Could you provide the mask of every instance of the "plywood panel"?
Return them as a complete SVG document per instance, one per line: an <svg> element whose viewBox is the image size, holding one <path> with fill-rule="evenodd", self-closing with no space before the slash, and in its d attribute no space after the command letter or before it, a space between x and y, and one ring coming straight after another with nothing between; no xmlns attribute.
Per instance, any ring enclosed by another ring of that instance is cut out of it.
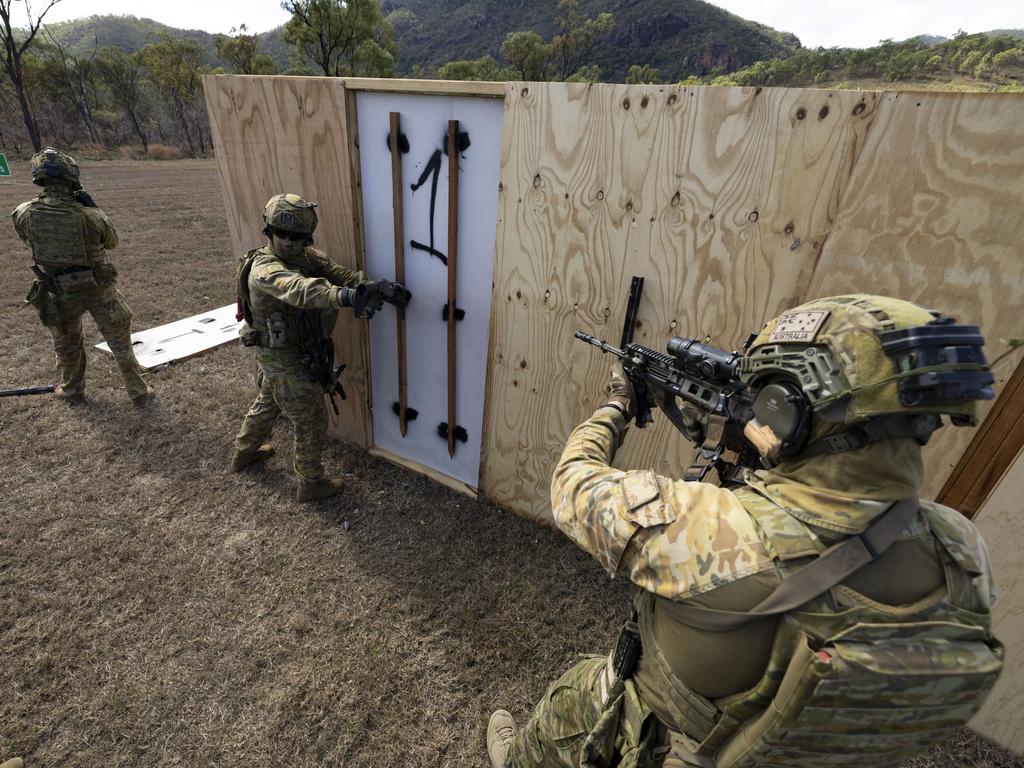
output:
<svg viewBox="0 0 1024 768"><path fill-rule="evenodd" d="M987 350L990 360L1006 349L998 339L1020 335L1024 292L1024 215L1024 96L1017 94L940 94L888 93L883 97L836 222L809 284L808 298L856 291L885 293L918 302L980 326L988 341ZM938 493L972 437L974 430L947 428L936 434L926 449L927 481L921 495L931 497ZM996 370L998 392L1012 373L1017 357L1010 355Z"/></svg>
<svg viewBox="0 0 1024 768"><path fill-rule="evenodd" d="M988 544L993 568L1000 595L994 609L994 633L1006 646L1006 667L988 701L971 723L971 728L1024 755L1024 728L1021 721L1024 708L1024 640L1024 551L1020 546L1020 524L1021 500L1024 496L1024 452L1017 458L978 513L975 522Z"/></svg>
<svg viewBox="0 0 1024 768"><path fill-rule="evenodd" d="M346 113L345 90L339 80L329 78L205 76L204 86L233 245L238 253L266 243L261 233L263 207L271 195L292 191L319 203L319 224L316 234L316 243L336 261L350 267L360 267L362 255L356 245ZM338 403L342 414L336 419L332 416L332 429L343 438L365 447L368 441L368 375L365 361L366 323L343 313L334 334L338 360L347 364L342 381L350 397Z"/></svg>
<svg viewBox="0 0 1024 768"><path fill-rule="evenodd" d="M506 103L482 486L486 496L522 514L548 516L547 486L552 466L570 430L600 402L610 360L571 338L575 328L618 341L630 276L647 276L636 341L659 348L670 335L708 337L721 347L736 347L757 327L805 293L874 115L876 94L799 90L510 83ZM631 434L617 462L624 466L649 466L679 475L693 450L663 422L652 432Z"/></svg>

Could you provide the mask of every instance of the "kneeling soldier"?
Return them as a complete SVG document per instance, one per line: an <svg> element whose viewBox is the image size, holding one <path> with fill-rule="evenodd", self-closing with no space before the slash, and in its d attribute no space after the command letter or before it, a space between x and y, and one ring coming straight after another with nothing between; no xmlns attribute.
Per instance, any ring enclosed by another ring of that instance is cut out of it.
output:
<svg viewBox="0 0 1024 768"><path fill-rule="evenodd" d="M948 415L956 426L975 422L977 400L991 398L991 379L978 330L901 300L856 294L812 301L767 324L738 363L739 379L753 397L755 442L770 469L749 472L733 489L610 467L634 409L634 390L619 368L613 375L610 401L573 432L555 470L551 490L553 516L563 531L613 575L624 574L635 584L633 613L610 656L585 659L553 684L519 733L507 711L493 713L486 740L494 768L593 768L651 766L730 768L737 766L897 766L971 718L981 705L1002 667L1002 647L989 633L994 592L985 544L972 524L954 510L915 498L923 478L921 446Z"/></svg>
<svg viewBox="0 0 1024 768"><path fill-rule="evenodd" d="M405 305L411 296L402 285L386 281L370 281L364 273L340 266L312 246L317 223L316 204L293 194L279 194L268 200L263 215L269 245L246 253L241 259L237 277L240 309L245 321L241 333L243 345L255 347L260 393L245 417L236 441L232 469L237 471L271 456L274 449L266 442L281 412L291 421L294 432L294 468L299 477L297 500L306 501L332 496L343 488L342 480L326 479L321 460L322 441L328 424L324 395L335 391L338 371L333 366L333 347L330 339L339 307L352 307L356 317L370 317L387 302Z"/></svg>

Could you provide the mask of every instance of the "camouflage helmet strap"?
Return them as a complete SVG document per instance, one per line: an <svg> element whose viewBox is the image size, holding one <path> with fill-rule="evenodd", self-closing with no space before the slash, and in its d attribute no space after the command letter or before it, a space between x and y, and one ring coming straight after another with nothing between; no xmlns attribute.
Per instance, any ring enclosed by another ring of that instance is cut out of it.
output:
<svg viewBox="0 0 1024 768"><path fill-rule="evenodd" d="M846 431L830 435L807 445L803 450L788 460L802 460L827 454L834 454L859 449L869 444L895 438L912 437L921 445L926 444L932 433L942 426L941 418L936 414L926 413L922 414L900 414L872 419L865 423Z"/></svg>
<svg viewBox="0 0 1024 768"><path fill-rule="evenodd" d="M673 618L683 624L708 631L730 631L758 619L774 616L796 609L834 587L863 566L875 561L882 555L916 516L920 507L917 498L909 498L894 503L862 532L831 546L806 566L786 577L771 594L749 611L730 611L713 609L664 600L663 609Z"/></svg>

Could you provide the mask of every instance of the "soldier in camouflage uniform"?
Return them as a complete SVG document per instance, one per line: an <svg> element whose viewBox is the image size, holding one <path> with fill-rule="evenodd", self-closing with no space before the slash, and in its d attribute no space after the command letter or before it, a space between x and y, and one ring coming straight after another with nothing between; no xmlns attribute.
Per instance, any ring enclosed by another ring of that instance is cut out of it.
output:
<svg viewBox="0 0 1024 768"><path fill-rule="evenodd" d="M51 148L31 157L32 182L44 188L39 196L18 206L11 214L18 237L31 247L37 277L26 299L36 308L43 324L51 332L61 383L59 393L70 404L84 403L86 362L81 319L86 310L90 313L114 356L129 396L135 405L144 405L153 398L153 389L144 381L132 348L130 333L130 311L116 284L117 271L106 259L106 252L116 247L119 240L114 226L81 187L78 166L74 159Z"/></svg>
<svg viewBox="0 0 1024 768"><path fill-rule="evenodd" d="M494 768L549 768L795 766L896 766L962 724L977 711L1001 669L1002 648L989 632L994 589L985 546L974 526L952 509L915 499L923 478L921 445L947 414L957 424L974 423L977 398L991 397L991 379L975 327L949 326L950 319L901 300L859 295L812 301L767 324L740 361L740 379L751 388L786 379L809 404L809 419L784 456L775 445L764 450L767 469L749 473L735 489L659 476L650 471L622 471L611 466L633 411L633 389L619 367L613 375L610 400L572 433L554 472L551 489L553 514L558 526L612 575L626 575L635 585L634 611L611 656L584 659L550 687L525 727L517 731L508 711L493 713L486 740ZM823 592L819 580L785 612L752 611L787 577L816 562L825 549L843 544L862 549L864 565ZM921 357L897 356L880 339L904 335ZM872 550L875 522L896 520L881 551ZM966 347L942 337L952 327L976 334Z"/></svg>
<svg viewBox="0 0 1024 768"><path fill-rule="evenodd" d="M326 479L320 455L327 422L324 385L312 373L311 364L334 327L339 307L352 307L356 317L372 317L385 301L396 302L395 293L406 295L400 301L408 301L408 292L395 282L369 280L364 273L343 267L312 246L312 236L317 224L316 205L293 194L279 194L269 199L263 214L269 245L249 252L241 259L238 278L239 302L246 321L240 333L244 345L255 347L258 372L259 395L247 413L236 439L232 469L237 471L271 456L274 450L266 442L279 415L283 413L292 424L294 432L294 469L299 477L297 500L308 501L333 495L343 488L342 480Z"/></svg>

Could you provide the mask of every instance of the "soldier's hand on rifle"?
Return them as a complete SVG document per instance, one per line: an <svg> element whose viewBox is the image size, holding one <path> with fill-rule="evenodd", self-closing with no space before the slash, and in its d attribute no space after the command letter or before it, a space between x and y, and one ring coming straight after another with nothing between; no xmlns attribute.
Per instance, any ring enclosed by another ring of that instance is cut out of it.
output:
<svg viewBox="0 0 1024 768"><path fill-rule="evenodd" d="M635 396L633 386L624 371L621 362L617 360L612 365L607 391L609 396L609 401L618 405L625 411L627 420L632 419L636 412L634 401Z"/></svg>

